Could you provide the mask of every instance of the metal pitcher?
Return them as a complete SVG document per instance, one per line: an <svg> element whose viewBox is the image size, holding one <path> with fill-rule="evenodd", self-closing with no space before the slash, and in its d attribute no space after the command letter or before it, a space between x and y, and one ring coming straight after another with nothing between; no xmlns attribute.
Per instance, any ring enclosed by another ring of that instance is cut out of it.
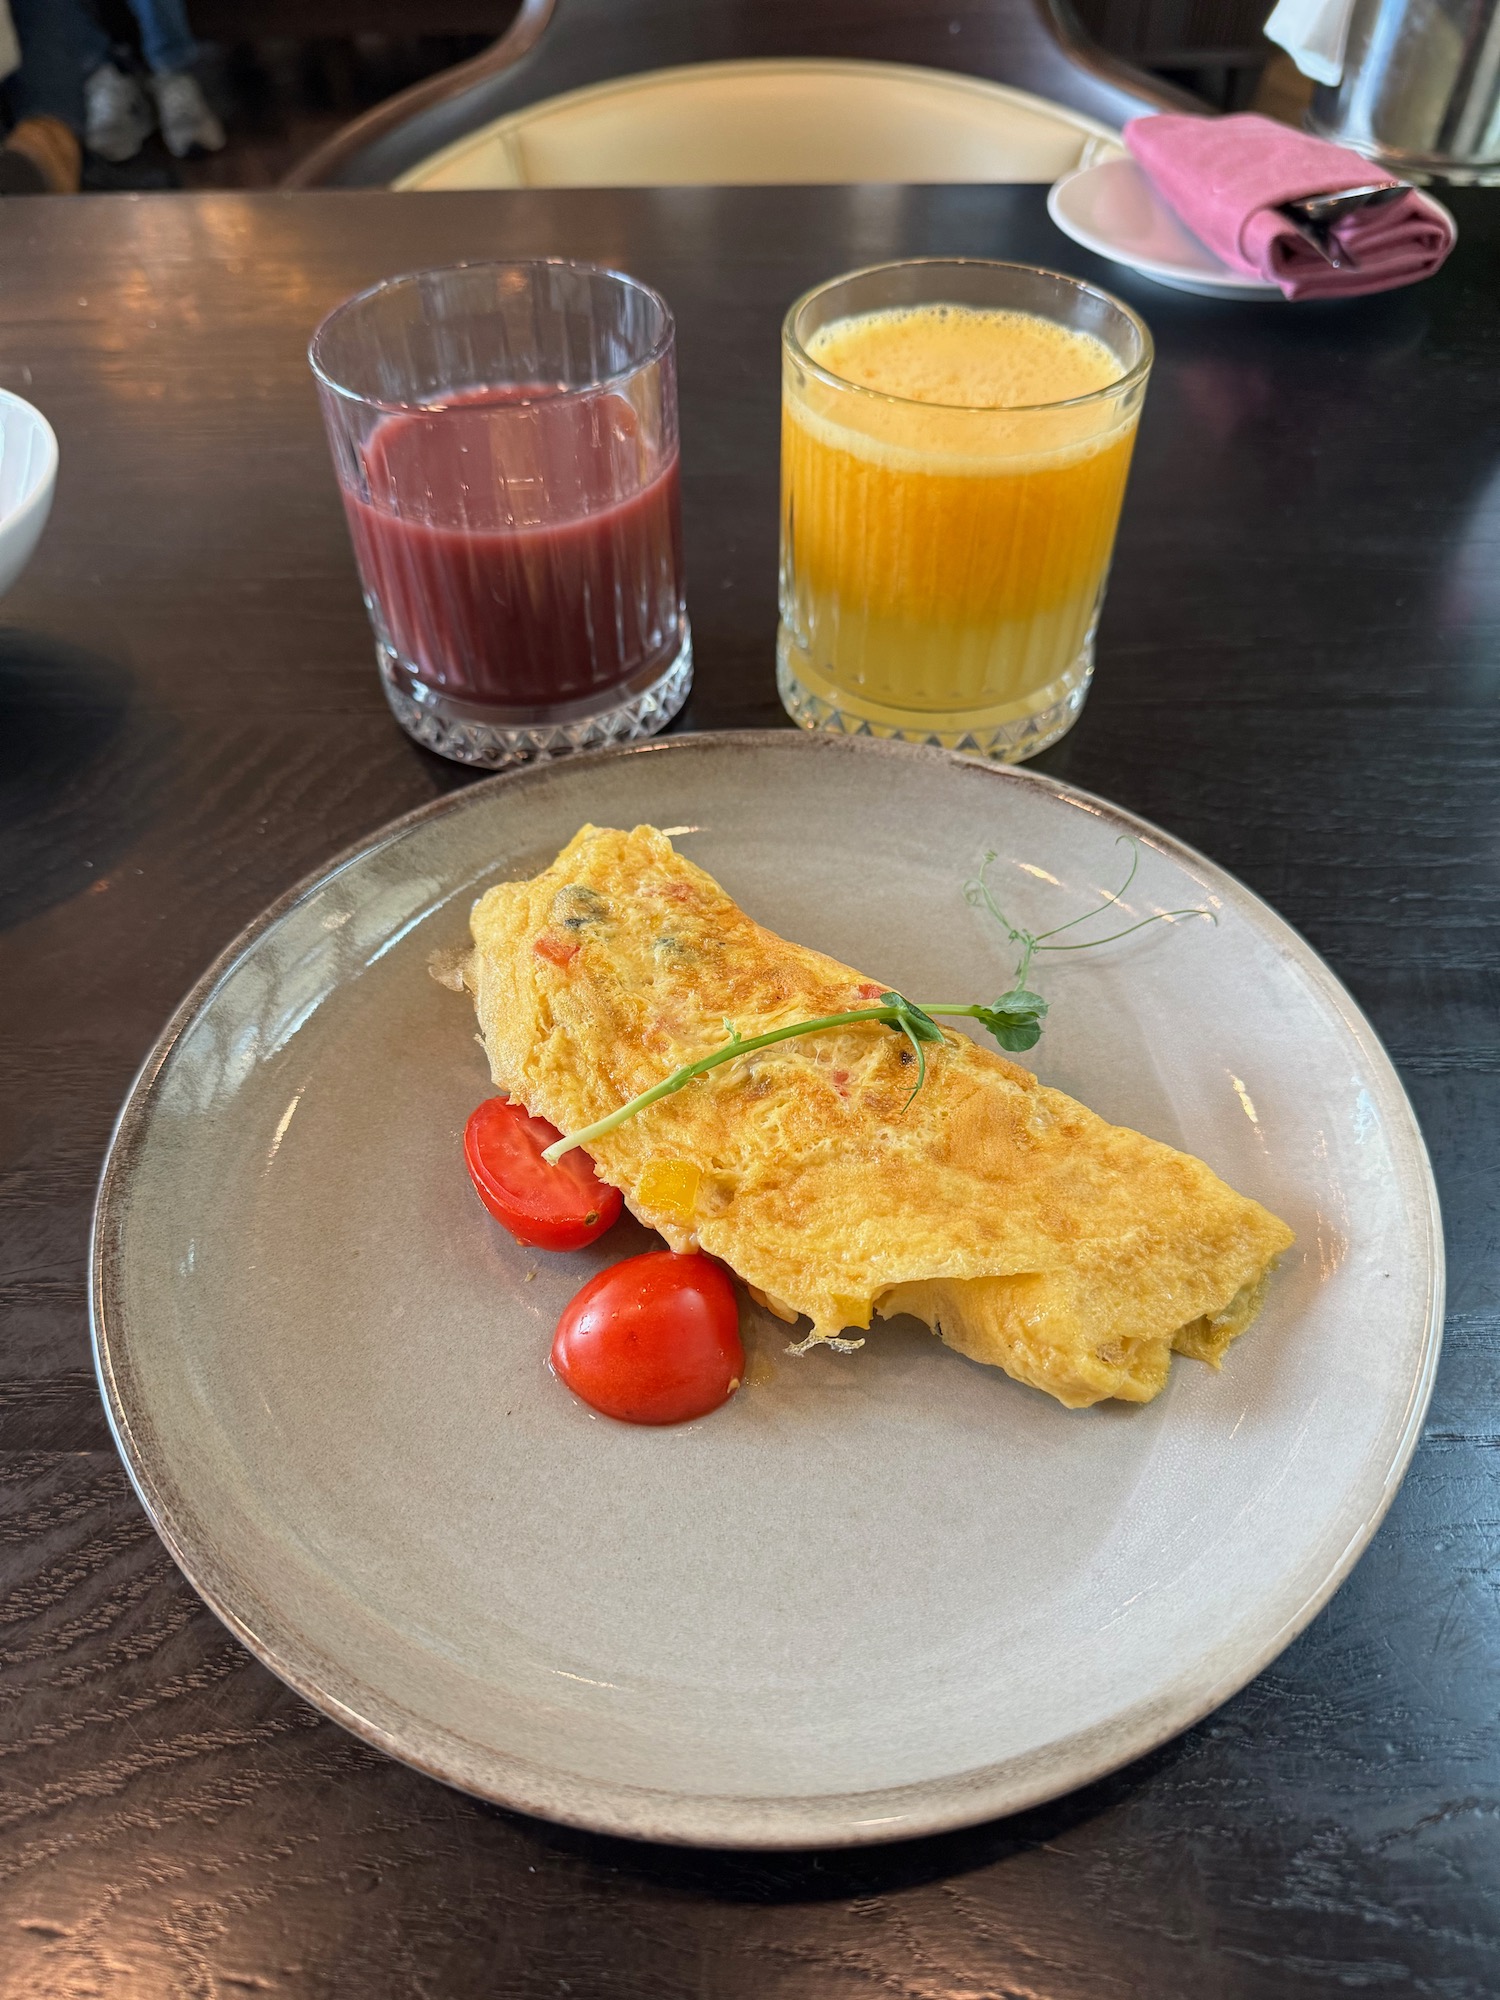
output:
<svg viewBox="0 0 1500 2000"><path fill-rule="evenodd" d="M1341 81L1316 89L1307 121L1314 131L1364 152L1411 179L1500 184L1500 0L1354 0Z"/></svg>

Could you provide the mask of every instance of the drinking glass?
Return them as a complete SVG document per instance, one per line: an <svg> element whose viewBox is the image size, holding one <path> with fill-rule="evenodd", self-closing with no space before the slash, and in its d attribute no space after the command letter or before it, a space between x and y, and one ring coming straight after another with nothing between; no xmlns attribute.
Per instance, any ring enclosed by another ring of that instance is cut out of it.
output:
<svg viewBox="0 0 1500 2000"><path fill-rule="evenodd" d="M1059 738L1079 715L1093 670L1095 633L1153 347L1144 322L1113 297L1081 281L1033 267L989 261L929 259L880 266L823 283L794 303L783 326L782 509L778 686L785 708L801 726L933 743L1017 762ZM871 387L837 373L837 359L873 337L890 340L905 394ZM1009 370L1018 386L974 401L954 400L976 379L1003 383ZM962 342L970 373L946 374L954 340Z"/></svg>
<svg viewBox="0 0 1500 2000"><path fill-rule="evenodd" d="M654 734L682 708L692 680L691 642L682 589L678 435L673 318L661 296L629 276L578 262L476 262L392 278L345 302L320 325L309 348L386 694L401 726L429 748L466 763L490 766Z"/></svg>

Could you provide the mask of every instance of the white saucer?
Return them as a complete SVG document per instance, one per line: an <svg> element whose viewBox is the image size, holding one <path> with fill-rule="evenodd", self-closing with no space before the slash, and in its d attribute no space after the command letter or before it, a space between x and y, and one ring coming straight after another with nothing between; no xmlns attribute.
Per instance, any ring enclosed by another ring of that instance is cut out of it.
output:
<svg viewBox="0 0 1500 2000"><path fill-rule="evenodd" d="M1283 295L1278 286L1233 270L1196 238L1157 194L1136 161L1126 154L1076 168L1058 180L1049 191L1048 211L1055 224L1075 242L1164 286L1205 296L1282 300Z"/></svg>

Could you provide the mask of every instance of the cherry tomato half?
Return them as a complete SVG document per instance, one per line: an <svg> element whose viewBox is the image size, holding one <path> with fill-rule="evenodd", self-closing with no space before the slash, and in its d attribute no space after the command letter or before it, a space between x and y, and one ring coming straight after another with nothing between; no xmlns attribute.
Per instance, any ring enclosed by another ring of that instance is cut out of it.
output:
<svg viewBox="0 0 1500 2000"><path fill-rule="evenodd" d="M559 1321L551 1356L555 1372L582 1400L609 1417L636 1424L666 1425L706 1415L726 1401L743 1380L744 1362L734 1287L722 1268L708 1256L660 1251L629 1258L596 1275L572 1300Z"/></svg>
<svg viewBox="0 0 1500 2000"><path fill-rule="evenodd" d="M480 1103L467 1122L464 1140L465 1159L476 1190L489 1212L523 1244L559 1251L574 1250L593 1242L617 1221L622 1209L621 1192L598 1179L592 1159L579 1148L567 1153L554 1165L542 1160L542 1151L562 1135L548 1121L530 1115L515 1101L498 1097Z"/></svg>

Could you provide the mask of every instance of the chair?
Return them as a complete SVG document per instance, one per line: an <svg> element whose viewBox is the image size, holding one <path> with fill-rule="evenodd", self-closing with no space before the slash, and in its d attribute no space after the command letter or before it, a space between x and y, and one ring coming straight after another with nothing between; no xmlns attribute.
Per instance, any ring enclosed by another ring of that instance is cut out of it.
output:
<svg viewBox="0 0 1500 2000"><path fill-rule="evenodd" d="M289 187L396 185L401 187L615 185L792 181L1051 179L1135 114L1161 109L1205 109L1197 100L1115 62L1087 43L1060 0L640 0L526 0L507 34L478 57L376 107L309 156L284 182Z"/></svg>

